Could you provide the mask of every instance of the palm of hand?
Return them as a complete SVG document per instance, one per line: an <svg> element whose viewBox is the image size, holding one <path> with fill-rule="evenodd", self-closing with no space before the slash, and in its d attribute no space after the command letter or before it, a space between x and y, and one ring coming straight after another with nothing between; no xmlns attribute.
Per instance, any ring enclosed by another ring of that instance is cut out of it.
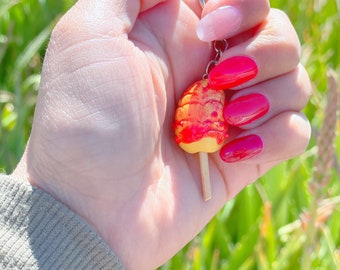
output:
<svg viewBox="0 0 340 270"><path fill-rule="evenodd" d="M225 184L227 173L237 184L233 188L228 182L228 195L237 193L246 183L256 179L255 166L235 165L223 167L216 155L211 163L213 200L206 204L201 200L198 162L196 157L185 154L174 142L171 127L176 103L185 88L200 76L210 56L208 45L198 41L195 34L195 23L198 18L184 3L169 3L158 6L140 16L129 34L114 38L110 37L109 25L85 25L81 27L64 22L60 24L55 31L46 56L41 89L36 111L34 127L28 153L36 153L29 159L32 164L31 181L51 193L92 224L104 239L127 265L145 261L146 268L156 266L164 262L199 232L224 203L226 198ZM163 257L150 263L150 257L166 243L166 247L163 251Z"/></svg>

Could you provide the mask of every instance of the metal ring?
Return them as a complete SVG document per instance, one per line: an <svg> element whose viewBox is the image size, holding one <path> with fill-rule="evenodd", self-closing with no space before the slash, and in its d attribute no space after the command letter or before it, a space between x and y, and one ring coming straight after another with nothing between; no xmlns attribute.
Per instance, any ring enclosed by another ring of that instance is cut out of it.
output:
<svg viewBox="0 0 340 270"><path fill-rule="evenodd" d="M205 6L206 2L205 0L199 0L199 2L202 8Z"/></svg>

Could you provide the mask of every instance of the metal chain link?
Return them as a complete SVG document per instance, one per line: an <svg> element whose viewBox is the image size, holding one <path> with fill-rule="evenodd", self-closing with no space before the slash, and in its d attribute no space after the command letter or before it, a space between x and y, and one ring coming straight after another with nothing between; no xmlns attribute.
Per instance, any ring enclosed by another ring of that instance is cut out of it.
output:
<svg viewBox="0 0 340 270"><path fill-rule="evenodd" d="M213 42L213 48L215 52L216 53L214 58L208 62L205 72L202 77L202 79L207 79L208 77L208 75L212 68L216 66L217 65L219 60L223 53L228 47L228 43L226 39L222 39L224 40L217 40Z"/></svg>
<svg viewBox="0 0 340 270"><path fill-rule="evenodd" d="M214 58L208 62L205 72L202 76L202 79L207 79L208 77L209 71L210 73L211 69L217 65L219 60L223 53L228 47L228 43L226 39L222 39L224 40L219 40L213 41L213 48L215 52L216 53ZM204 8L205 5L208 0L199 0L199 2L202 8Z"/></svg>
<svg viewBox="0 0 340 270"><path fill-rule="evenodd" d="M199 0L199 2L202 8L205 6L206 2L205 0Z"/></svg>

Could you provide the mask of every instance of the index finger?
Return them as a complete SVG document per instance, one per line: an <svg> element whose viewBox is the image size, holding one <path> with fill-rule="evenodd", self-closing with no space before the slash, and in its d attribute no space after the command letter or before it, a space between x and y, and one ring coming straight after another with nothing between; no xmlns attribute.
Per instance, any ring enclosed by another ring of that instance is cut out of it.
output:
<svg viewBox="0 0 340 270"><path fill-rule="evenodd" d="M256 1L250 0L241 1L233 0L213 0L207 1L205 0L206 3L202 11L202 17L197 27L197 36L203 41L209 42L214 40L218 40L231 37L231 36L236 35L252 28L264 21L269 13L270 5L268 0L260 0ZM196 0L200 3L204 0Z"/></svg>

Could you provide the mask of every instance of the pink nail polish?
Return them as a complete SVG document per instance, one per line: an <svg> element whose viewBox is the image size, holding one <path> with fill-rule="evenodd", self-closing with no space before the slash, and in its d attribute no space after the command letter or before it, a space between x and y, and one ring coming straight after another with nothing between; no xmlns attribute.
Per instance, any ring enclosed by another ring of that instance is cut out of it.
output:
<svg viewBox="0 0 340 270"><path fill-rule="evenodd" d="M242 84L250 80L256 76L258 72L257 66L254 60L248 57L244 56L236 56L231 58L227 59L220 63L210 71L208 78L209 80L209 85L214 89L218 90L222 90L232 88Z"/></svg>
<svg viewBox="0 0 340 270"><path fill-rule="evenodd" d="M242 96L232 101L224 107L224 110L223 114L226 121L231 125L236 126L240 126L248 124L260 118L266 114L269 110L270 106L269 102L265 96L261 94L254 93L248 95Z"/></svg>
<svg viewBox="0 0 340 270"><path fill-rule="evenodd" d="M199 22L197 26L197 35L202 41L209 42L226 38L233 34L240 26L242 21L242 15L238 8L231 6L222 6L203 17Z"/></svg>
<svg viewBox="0 0 340 270"><path fill-rule="evenodd" d="M232 163L249 159L262 152L263 148L263 143L260 137L256 135L249 135L244 137L238 138L230 142L221 148L220 153L220 158L224 161L228 163Z"/></svg>

